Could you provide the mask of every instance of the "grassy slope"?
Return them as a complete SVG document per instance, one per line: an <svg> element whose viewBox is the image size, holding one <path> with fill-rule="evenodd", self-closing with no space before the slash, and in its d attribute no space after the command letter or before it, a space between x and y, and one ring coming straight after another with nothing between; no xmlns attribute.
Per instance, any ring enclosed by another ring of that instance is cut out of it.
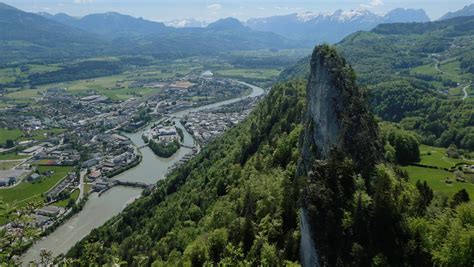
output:
<svg viewBox="0 0 474 267"><path fill-rule="evenodd" d="M304 83L294 83L274 88L270 94L255 110L245 122L232 129L206 147L200 154L159 183L157 191L150 196L141 199L130 206L118 217L92 233L69 252L69 256L79 258L86 264L93 262L110 262L113 257L118 257L131 264L139 260L131 256L138 254L147 255L150 264L155 261L166 265L189 264L192 252L197 246L207 251L210 236L218 229L226 231L228 249L242 252L246 218L250 219L253 230L258 237L256 244L264 244L279 250L278 255L281 262L285 259L297 260L297 253L287 251L289 255L282 255L286 240L294 240L284 234L293 235L293 231L282 227L289 227L286 223L282 225L284 190L292 190L289 181L295 172L296 161L298 157L297 144L302 127L293 122L300 121L304 104ZM94 242L99 235L104 245L93 253L101 256L96 259L87 258L82 250L90 245L95 246ZM246 259L259 265L261 246L257 245ZM244 261L244 255L226 256L230 257L228 264ZM296 214L291 217L296 228ZM290 197L290 201L296 201L297 197ZM125 232L117 229L128 229ZM116 246L114 251L109 249Z"/></svg>
<svg viewBox="0 0 474 267"><path fill-rule="evenodd" d="M454 167L457 163L470 163L467 161L462 159L458 159L450 158L446 156L446 148L435 147L424 145L420 145L420 155L421 159L420 164L431 166L434 166L442 168L450 168Z"/></svg>
<svg viewBox="0 0 474 267"><path fill-rule="evenodd" d="M414 184L419 180L422 181L427 181L428 185L436 192L451 197L457 192L463 188L467 190L470 196L474 196L474 184L469 182L457 182L455 176L452 172L436 169L431 169L413 166L407 166L403 167L408 173L410 178L410 182ZM446 149L442 148L423 145L420 146L420 164L442 168L446 168L450 169L459 163L468 163L471 161L450 158L446 156ZM446 178L450 178L452 180L452 184L445 183Z"/></svg>
<svg viewBox="0 0 474 267"><path fill-rule="evenodd" d="M471 197L471 199L474 195L474 184L465 182L465 183L456 181L453 173L441 170L434 169L430 169L419 167L411 166L402 167L408 172L410 178L409 181L414 184L415 184L417 180L423 181L427 181L428 185L437 193L446 195L451 197L457 192L462 189L466 189ZM446 178L449 178L453 181L452 184L445 183Z"/></svg>

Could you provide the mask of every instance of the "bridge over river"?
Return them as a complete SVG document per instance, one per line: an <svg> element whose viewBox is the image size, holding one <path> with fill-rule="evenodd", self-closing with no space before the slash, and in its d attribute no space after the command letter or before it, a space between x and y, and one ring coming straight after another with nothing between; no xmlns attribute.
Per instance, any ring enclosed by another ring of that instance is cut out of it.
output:
<svg viewBox="0 0 474 267"><path fill-rule="evenodd" d="M191 149L193 149L196 147L194 146L187 145L185 144L181 144L180 147ZM149 146L149 143L146 143L146 144L139 146L138 149L142 149Z"/></svg>

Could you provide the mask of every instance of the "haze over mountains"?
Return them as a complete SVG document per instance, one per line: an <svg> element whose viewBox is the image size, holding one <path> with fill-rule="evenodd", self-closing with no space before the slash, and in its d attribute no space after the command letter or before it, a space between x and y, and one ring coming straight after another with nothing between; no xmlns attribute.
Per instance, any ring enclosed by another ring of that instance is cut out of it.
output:
<svg viewBox="0 0 474 267"><path fill-rule="evenodd" d="M335 43L351 33L362 30L369 30L382 23L405 22L421 22L430 21L424 10L396 9L383 16L377 15L367 10L337 11L331 14L322 14L308 13L253 19L243 22L233 18L222 19L204 27L197 27L201 22L194 20L185 20L167 23L181 28L172 27L160 22L151 21L114 12L91 14L78 19L63 13L54 15L43 13L37 14L25 12L5 4L0 4L0 41L2 41L0 62L19 62L36 59L52 61L78 57L101 55L111 55L123 53L134 54L144 54L165 57L215 53L238 50L301 48L308 48L321 42ZM444 18L467 15L473 10L472 5L460 11L447 14Z"/></svg>
<svg viewBox="0 0 474 267"><path fill-rule="evenodd" d="M449 12L440 18L439 20L451 19L452 18L464 16L474 16L474 4L472 4L467 6L466 6L462 9L458 11L453 12Z"/></svg>
<svg viewBox="0 0 474 267"><path fill-rule="evenodd" d="M329 14L307 12L261 18L254 18L244 22L234 20L233 24L225 25L235 29L236 24L241 24L236 28L242 29L246 26L255 31L271 32L299 42L299 46L311 47L316 43L328 42L335 43L351 33L362 30L371 30L380 24L388 23L427 22L431 20L423 9L411 9L397 8L384 15L379 15L365 9L360 9L345 11L341 9ZM97 14L92 14L79 18L73 17L63 13L53 15L41 12L42 16L66 25L111 38L170 33L179 33L179 29L186 28L194 28L195 32L200 30L195 28L205 28L209 25L205 22L194 19L178 19L164 23L152 21L112 12ZM459 11L446 14L442 19L463 16L473 13L474 4Z"/></svg>
<svg viewBox="0 0 474 267"><path fill-rule="evenodd" d="M274 32L286 37L303 41L309 44L325 42L334 43L339 41L346 36L354 32L361 30L369 30L382 23L407 22L425 22L430 21L424 10L403 9L399 8L388 13L384 16L377 15L367 10L360 9L358 10L344 11L340 9L331 14L322 14L312 13L294 14L264 18L252 19L247 22L248 26L255 30Z"/></svg>
<svg viewBox="0 0 474 267"><path fill-rule="evenodd" d="M93 33L110 37L133 36L156 34L167 32L170 30L165 24L158 22L150 21L139 18L135 18L131 16L125 15L115 12L109 12L101 14L91 14L81 18L76 18L63 13L52 15L44 13L40 14L47 18L69 26L81 29Z"/></svg>

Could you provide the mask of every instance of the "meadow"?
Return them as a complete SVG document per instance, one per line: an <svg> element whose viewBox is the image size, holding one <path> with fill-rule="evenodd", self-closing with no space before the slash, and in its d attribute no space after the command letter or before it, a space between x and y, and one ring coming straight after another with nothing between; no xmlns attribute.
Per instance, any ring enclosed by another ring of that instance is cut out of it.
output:
<svg viewBox="0 0 474 267"><path fill-rule="evenodd" d="M14 160L23 159L28 157L28 155L18 155L18 154L14 152L9 152L11 153L0 154L0 160Z"/></svg>
<svg viewBox="0 0 474 267"><path fill-rule="evenodd" d="M42 201L43 199L42 194L46 192L56 185L60 181L71 171L72 171L72 167L56 166L39 166L38 169L40 173L48 171L53 171L54 173L49 177L45 177L40 181L33 183L24 181L17 185L11 188L6 188L0 189L0 200L11 205L15 207L22 207L26 205L29 201Z"/></svg>
<svg viewBox="0 0 474 267"><path fill-rule="evenodd" d="M467 160L450 158L446 154L446 148L428 146L426 145L420 145L420 156L421 160L419 163L424 165L440 167L441 168L451 168L460 163L469 163Z"/></svg>
<svg viewBox="0 0 474 267"><path fill-rule="evenodd" d="M408 172L409 176L409 181L414 184L419 180L422 181L427 181L428 185L436 192L451 197L457 192L463 188L467 190L472 199L474 199L474 185L468 178L466 182L457 182L454 173L440 169L434 169L415 166L403 166L402 168ZM446 156L446 148L444 148L421 145L420 148L420 160L419 164L450 169L461 163L470 163L474 164L474 162L467 160L450 158ZM453 182L450 184L445 182L448 177Z"/></svg>
<svg viewBox="0 0 474 267"><path fill-rule="evenodd" d="M219 70L215 73L220 76L235 78L253 79L260 80L267 80L276 78L280 73L280 71L276 69L256 69L236 68L231 68L233 69L229 69Z"/></svg>
<svg viewBox="0 0 474 267"><path fill-rule="evenodd" d="M451 197L457 192L462 189L466 189L470 196L472 201L474 198L474 184L467 182L460 182L456 181L453 173L442 170L436 169L431 169L413 166L405 166L401 167L408 172L410 178L409 179L410 183L415 184L417 180L423 181L427 181L428 185L437 193ZM446 178L450 178L452 182L451 185L445 182Z"/></svg>
<svg viewBox="0 0 474 267"><path fill-rule="evenodd" d="M0 129L0 144L4 144L7 140L16 140L20 137L21 137L23 133L18 129Z"/></svg>

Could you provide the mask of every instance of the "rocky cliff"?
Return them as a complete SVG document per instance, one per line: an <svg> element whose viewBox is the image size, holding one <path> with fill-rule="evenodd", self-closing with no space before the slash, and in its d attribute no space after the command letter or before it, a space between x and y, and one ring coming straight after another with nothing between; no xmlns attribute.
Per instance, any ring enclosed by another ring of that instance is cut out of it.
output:
<svg viewBox="0 0 474 267"><path fill-rule="evenodd" d="M309 225L302 229L301 256L301 261L304 266L313 266L318 265L319 257L322 265L331 264L330 247L331 240L329 235L342 230L337 227L344 215L344 206L350 200L354 186L353 179L357 174L367 178L373 170L380 154L380 147L377 142L377 127L374 119L368 108L364 93L356 85L354 72L344 59L338 55L334 48L327 46L319 46L314 50L311 60L311 69L307 87L307 107L304 124L305 128L300 143L301 158L298 167L299 176L307 177L307 184L303 189L303 207L301 213L302 225ZM313 237L316 248L312 248L307 244L313 244ZM331 212L330 207L336 208ZM316 251L322 252L320 256Z"/></svg>
<svg viewBox="0 0 474 267"><path fill-rule="evenodd" d="M311 61L311 72L307 87L307 94L308 102L305 123L305 129L304 140L302 146L301 145L305 172L309 171L309 165L315 158L322 159L327 159L330 151L332 147L336 147L341 145L339 141L340 120L338 116L343 107L342 92L340 88L336 87L334 81L335 77L334 73L335 67L334 60L327 56L326 47L318 47L314 52Z"/></svg>

